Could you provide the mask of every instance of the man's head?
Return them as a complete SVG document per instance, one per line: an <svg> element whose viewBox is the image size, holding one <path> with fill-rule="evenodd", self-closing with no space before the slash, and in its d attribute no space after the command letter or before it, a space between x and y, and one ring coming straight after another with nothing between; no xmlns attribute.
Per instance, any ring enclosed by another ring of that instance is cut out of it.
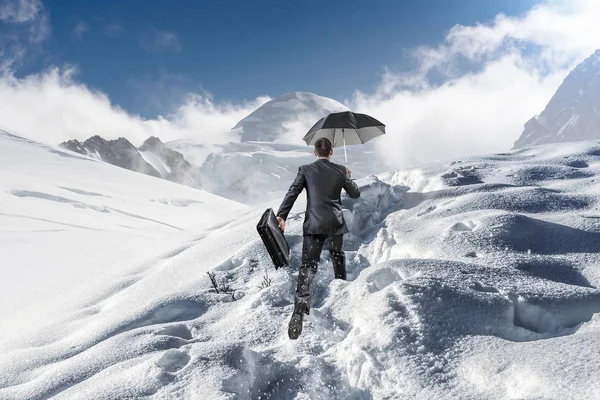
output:
<svg viewBox="0 0 600 400"><path fill-rule="evenodd" d="M314 145L315 149L314 152L315 156L320 157L330 158L333 153L332 144L330 140L326 138L321 138L316 141Z"/></svg>

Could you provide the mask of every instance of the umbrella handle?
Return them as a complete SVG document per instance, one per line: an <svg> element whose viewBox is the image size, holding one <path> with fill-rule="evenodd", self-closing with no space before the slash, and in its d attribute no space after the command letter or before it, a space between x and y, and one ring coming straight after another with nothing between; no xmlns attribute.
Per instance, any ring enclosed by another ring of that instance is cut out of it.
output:
<svg viewBox="0 0 600 400"><path fill-rule="evenodd" d="M342 127L342 132L344 148L344 152L346 165L346 169L348 166L347 154L346 149L345 136L345 132L343 128Z"/></svg>

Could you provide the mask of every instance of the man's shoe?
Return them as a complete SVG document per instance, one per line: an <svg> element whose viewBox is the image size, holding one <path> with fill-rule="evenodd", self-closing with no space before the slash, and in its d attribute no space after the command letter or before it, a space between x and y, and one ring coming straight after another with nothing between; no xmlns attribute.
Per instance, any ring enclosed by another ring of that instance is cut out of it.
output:
<svg viewBox="0 0 600 400"><path fill-rule="evenodd" d="M306 311L306 305L302 302L296 302L294 308L293 314L289 323L288 331L288 335L290 339L295 340L299 337L302 331L303 319L304 315Z"/></svg>

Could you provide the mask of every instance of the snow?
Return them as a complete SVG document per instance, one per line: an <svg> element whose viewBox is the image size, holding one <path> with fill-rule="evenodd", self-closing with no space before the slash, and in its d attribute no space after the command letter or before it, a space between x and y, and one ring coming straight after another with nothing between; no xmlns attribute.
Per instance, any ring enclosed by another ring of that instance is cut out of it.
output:
<svg viewBox="0 0 600 400"><path fill-rule="evenodd" d="M321 399L448 398L475 399L600 399L600 221L599 204L600 142L585 142L542 146L361 178L362 197L356 200L345 198L343 204L351 232L345 238L349 282L334 280L328 251L323 253L313 292L313 307L298 341L289 341L287 331L302 241L302 219L305 203L302 195L288 218L286 236L292 250L292 266L275 271L255 230L264 206L278 207L278 201L233 213L222 211L212 217L217 226L188 226L165 242L152 241L153 249L130 257L97 278L64 291L53 299L40 301L17 315L0 318L0 399L75 398ZM37 151L82 173L57 176L58 167L45 168L43 158L25 163L31 171L23 185L15 178L8 190L34 191L67 198L66 194L35 179L79 179L69 187L115 197L116 201L141 213L156 182L167 186L170 197L177 186L148 177L134 179L126 170L109 192L108 166L82 158L60 157L35 144L4 138L0 149ZM236 290L236 299L212 290L207 274L210 270ZM175 224L179 216L174 205L143 214ZM3 199L13 199L15 207L42 200L8 195L4 188ZM4 174L18 160L1 158L0 170ZM12 263L20 269L36 267L30 261L15 258ZM86 265L90 257L75 245L71 249ZM102 167L102 175L91 176L92 167L82 170L86 163ZM56 215L57 209L44 209L37 217ZM272 285L260 288L266 273ZM30 232L22 240L35 240Z"/></svg>
<svg viewBox="0 0 600 400"><path fill-rule="evenodd" d="M82 280L118 267L123 260L151 250L157 241L197 225L209 226L220 222L222 218L219 213L232 213L246 207L210 194L126 170L61 149L40 144L0 131L0 259L4 268L4 279L0 279L0 316L17 310L33 298L53 294L55 290L75 285Z"/></svg>
<svg viewBox="0 0 600 400"><path fill-rule="evenodd" d="M575 114L558 130L557 135L557 136L562 137L565 130L566 129L571 126L576 125L578 120L579 120L579 114Z"/></svg>
<svg viewBox="0 0 600 400"><path fill-rule="evenodd" d="M189 139L182 139L165 143L166 146L183 154L185 159L193 165L200 166L204 163L207 157L212 153L217 153L222 150L222 145L215 145L200 143L195 143L198 139L187 138Z"/></svg>
<svg viewBox="0 0 600 400"><path fill-rule="evenodd" d="M346 106L332 99L307 92L290 92L268 102L237 123L232 130L240 133L241 142L256 141L267 141L288 140L289 131L293 130L300 140L305 132L318 120L332 112L348 111Z"/></svg>
<svg viewBox="0 0 600 400"><path fill-rule="evenodd" d="M252 141L240 143L230 143L224 146L222 150L209 156L200 168L202 182L204 187L211 192L230 199L247 204L255 205L281 198L285 194L296 175L300 166L314 161L313 147L269 142ZM374 144L370 142L363 146L348 146L348 158L350 162L350 167L355 178L361 178L371 174L383 172L388 169L383 163L382 158L374 155ZM332 161L344 165L343 149L335 147Z"/></svg>
<svg viewBox="0 0 600 400"><path fill-rule="evenodd" d="M171 173L171 170L167 164L159 157L151 151L139 151L145 161L147 162L155 169L159 172L161 176L165 176Z"/></svg>

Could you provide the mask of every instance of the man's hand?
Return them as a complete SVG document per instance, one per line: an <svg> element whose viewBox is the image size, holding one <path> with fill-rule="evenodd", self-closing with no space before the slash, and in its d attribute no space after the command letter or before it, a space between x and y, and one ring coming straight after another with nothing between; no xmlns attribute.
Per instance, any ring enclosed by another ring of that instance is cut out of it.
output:
<svg viewBox="0 0 600 400"><path fill-rule="evenodd" d="M346 173L350 179L352 178L352 174L350 170L347 168L346 169Z"/></svg>
<svg viewBox="0 0 600 400"><path fill-rule="evenodd" d="M280 228L282 232L285 232L285 219L284 221L281 217L277 217L277 220L279 224L279 228Z"/></svg>

